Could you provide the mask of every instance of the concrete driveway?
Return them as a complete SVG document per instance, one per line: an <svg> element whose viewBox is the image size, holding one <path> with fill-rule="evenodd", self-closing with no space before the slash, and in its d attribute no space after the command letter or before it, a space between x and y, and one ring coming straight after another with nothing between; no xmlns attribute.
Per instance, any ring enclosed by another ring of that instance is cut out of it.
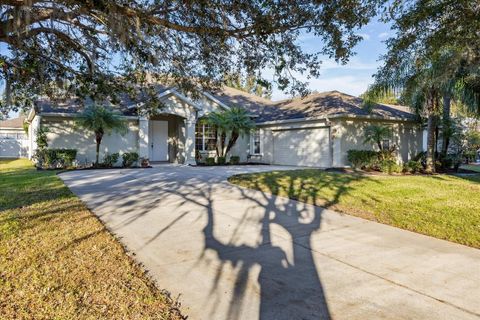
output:
<svg viewBox="0 0 480 320"><path fill-rule="evenodd" d="M432 238L267 194L230 185L225 178L236 173L291 169L287 167L261 166L214 167L191 167L168 165L161 165L151 169L74 171L59 175L65 182L126 246L145 267L161 288L169 290L175 298L178 294L185 313L192 319L383 319L478 319L480 314L480 251L475 249Z"/></svg>

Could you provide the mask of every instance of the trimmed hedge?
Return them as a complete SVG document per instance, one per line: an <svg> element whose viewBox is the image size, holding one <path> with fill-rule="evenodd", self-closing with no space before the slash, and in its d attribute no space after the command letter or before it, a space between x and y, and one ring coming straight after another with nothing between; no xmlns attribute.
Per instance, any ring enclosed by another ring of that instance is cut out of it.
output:
<svg viewBox="0 0 480 320"><path fill-rule="evenodd" d="M379 157L379 153L375 151L367 150L348 150L347 154L347 158L354 168L359 169L372 169L378 165Z"/></svg>
<svg viewBox="0 0 480 320"><path fill-rule="evenodd" d="M235 165L240 163L240 157L238 156L231 156L230 159L230 164Z"/></svg>
<svg viewBox="0 0 480 320"><path fill-rule="evenodd" d="M215 165L215 158L213 157L207 157L205 160L205 164L209 166L211 166Z"/></svg>
<svg viewBox="0 0 480 320"><path fill-rule="evenodd" d="M226 158L224 157L218 157L217 160L217 164L222 165L224 165L226 162Z"/></svg>

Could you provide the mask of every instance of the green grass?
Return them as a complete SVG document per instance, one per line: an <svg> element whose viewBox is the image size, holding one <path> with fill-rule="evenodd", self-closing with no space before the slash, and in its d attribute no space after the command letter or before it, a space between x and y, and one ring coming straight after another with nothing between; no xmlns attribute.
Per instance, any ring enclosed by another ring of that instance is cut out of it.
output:
<svg viewBox="0 0 480 320"><path fill-rule="evenodd" d="M76 196L73 195L53 171L36 171L28 160L0 160L0 319L181 319L177 304L155 286L142 270L125 252L123 248Z"/></svg>
<svg viewBox="0 0 480 320"><path fill-rule="evenodd" d="M239 175L231 177L228 181L239 185L329 208L345 213L435 237L474 247L480 248L480 175L461 177L446 175L422 176L371 176L325 172L320 170L311 169L307 170L284 171L264 173Z"/></svg>
<svg viewBox="0 0 480 320"><path fill-rule="evenodd" d="M462 165L461 168L464 169L473 171L478 172L480 173L480 165L473 165L469 164L471 165Z"/></svg>

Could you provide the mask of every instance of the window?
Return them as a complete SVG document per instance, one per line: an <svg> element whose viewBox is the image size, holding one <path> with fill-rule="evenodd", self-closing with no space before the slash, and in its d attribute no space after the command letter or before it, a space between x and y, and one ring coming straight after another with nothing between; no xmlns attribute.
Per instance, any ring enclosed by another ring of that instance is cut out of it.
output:
<svg viewBox="0 0 480 320"><path fill-rule="evenodd" d="M215 127L211 125L199 122L197 122L196 127L195 134L196 146L196 150L201 151L215 150L217 142L217 132Z"/></svg>
<svg viewBox="0 0 480 320"><path fill-rule="evenodd" d="M252 154L261 154L261 146L260 131L259 129L255 129L252 134Z"/></svg>

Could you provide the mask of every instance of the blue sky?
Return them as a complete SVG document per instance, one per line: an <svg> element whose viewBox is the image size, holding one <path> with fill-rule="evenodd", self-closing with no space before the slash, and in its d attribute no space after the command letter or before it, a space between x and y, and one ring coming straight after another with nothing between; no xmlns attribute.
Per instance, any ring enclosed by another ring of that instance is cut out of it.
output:
<svg viewBox="0 0 480 320"><path fill-rule="evenodd" d="M327 57L323 60L320 77L316 79L309 79L309 86L311 90L324 91L337 90L349 94L357 96L364 92L373 81L372 75L376 72L377 68L381 63L380 56L386 52L386 47L384 42L392 33L390 26L381 22L374 20L356 33L365 38L353 49L356 53L346 65L341 65L332 60ZM310 52L319 51L321 47L319 40L311 36L307 35L302 37L301 42L302 47ZM286 98L289 96L278 90L274 89L272 99L277 100ZM299 79L303 79L300 75Z"/></svg>

